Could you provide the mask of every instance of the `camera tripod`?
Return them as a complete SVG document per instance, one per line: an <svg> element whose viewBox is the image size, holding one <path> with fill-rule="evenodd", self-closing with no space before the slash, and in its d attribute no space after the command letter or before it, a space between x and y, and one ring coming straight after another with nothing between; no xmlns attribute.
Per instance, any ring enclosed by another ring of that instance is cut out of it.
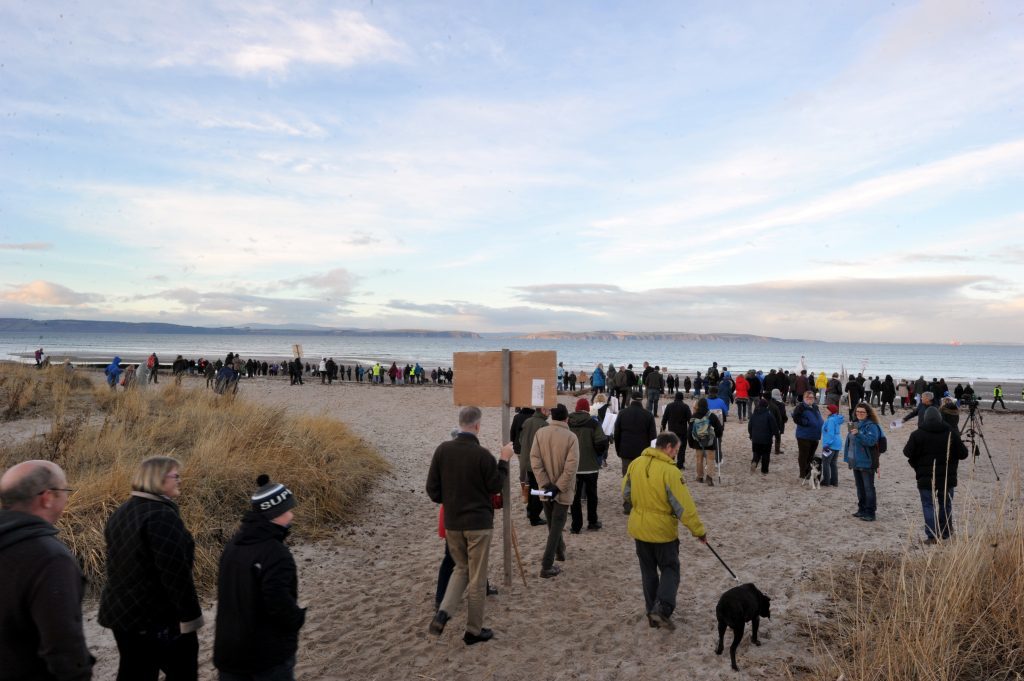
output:
<svg viewBox="0 0 1024 681"><path fill-rule="evenodd" d="M980 448L977 442L980 442L983 447L991 465L997 482L1001 480L996 468L982 430L983 420L982 415L978 409L978 402L974 401L969 404L969 413L968 418L960 429L960 434L966 442L970 443L970 450L976 460L980 455Z"/></svg>

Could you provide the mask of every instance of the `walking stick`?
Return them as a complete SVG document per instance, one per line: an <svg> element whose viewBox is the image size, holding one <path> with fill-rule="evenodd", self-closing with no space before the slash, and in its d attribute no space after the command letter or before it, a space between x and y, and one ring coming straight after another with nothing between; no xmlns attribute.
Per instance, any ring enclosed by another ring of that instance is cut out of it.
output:
<svg viewBox="0 0 1024 681"><path fill-rule="evenodd" d="M520 553L517 535L514 526L510 520L511 535L513 548L520 574L524 584L524 588L528 588L525 576L525 572L521 558Z"/></svg>
<svg viewBox="0 0 1024 681"><path fill-rule="evenodd" d="M709 543L705 542L705 544L709 549L721 563L733 578L734 580L739 581L738 577L736 575L729 567L725 562L713 548Z"/></svg>

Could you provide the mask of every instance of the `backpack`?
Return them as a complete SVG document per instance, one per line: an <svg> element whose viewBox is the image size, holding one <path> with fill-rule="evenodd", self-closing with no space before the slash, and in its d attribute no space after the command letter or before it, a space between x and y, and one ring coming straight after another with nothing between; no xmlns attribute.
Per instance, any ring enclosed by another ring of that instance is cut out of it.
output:
<svg viewBox="0 0 1024 681"><path fill-rule="evenodd" d="M150 355L147 360L147 365L146 363L147 368L151 369L154 367L155 363L155 359L153 355Z"/></svg>
<svg viewBox="0 0 1024 681"><path fill-rule="evenodd" d="M716 435L708 413L704 417L692 419L690 423L690 432L693 439L701 449L712 449L716 441Z"/></svg>

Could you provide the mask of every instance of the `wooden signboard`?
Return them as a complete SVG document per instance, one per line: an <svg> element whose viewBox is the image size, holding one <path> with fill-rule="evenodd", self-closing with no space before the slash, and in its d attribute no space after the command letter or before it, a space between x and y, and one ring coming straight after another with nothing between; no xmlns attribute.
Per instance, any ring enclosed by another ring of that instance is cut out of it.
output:
<svg viewBox="0 0 1024 681"><path fill-rule="evenodd" d="M557 403L556 388L556 369L557 357L555 351L511 351L504 349L499 351L453 353L453 402L457 406L501 407L501 443L506 438L510 427L510 406L528 407L535 406L553 407ZM506 501L503 507L504 584L511 586L511 553L515 535L512 527L510 481L506 476L503 488L503 496ZM520 573L526 586L525 572L520 560Z"/></svg>
<svg viewBox="0 0 1024 681"><path fill-rule="evenodd" d="M453 352L453 403L460 406L498 407L506 406L502 396L504 386L502 351L487 351L483 352ZM557 403L556 388L556 374L557 356L555 351L510 351L509 356L509 401L507 406L532 407L541 406L552 407Z"/></svg>

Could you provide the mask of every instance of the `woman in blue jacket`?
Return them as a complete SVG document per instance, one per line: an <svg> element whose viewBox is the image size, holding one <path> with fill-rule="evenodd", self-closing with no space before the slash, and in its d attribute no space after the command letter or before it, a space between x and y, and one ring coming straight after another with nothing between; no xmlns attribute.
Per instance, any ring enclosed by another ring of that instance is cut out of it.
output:
<svg viewBox="0 0 1024 681"><path fill-rule="evenodd" d="M822 435L823 419L817 405L813 391L807 390L803 395L803 401L792 411L792 417L796 428L795 435L797 440L798 452L799 473L801 479L808 479L811 474L811 463Z"/></svg>
<svg viewBox="0 0 1024 681"><path fill-rule="evenodd" d="M844 460L854 472L858 498L858 511L852 515L866 521L874 521L877 505L874 481L876 469L873 459L872 452L882 435L878 417L870 405L861 402L854 408L854 420L849 426L850 430L844 445Z"/></svg>

